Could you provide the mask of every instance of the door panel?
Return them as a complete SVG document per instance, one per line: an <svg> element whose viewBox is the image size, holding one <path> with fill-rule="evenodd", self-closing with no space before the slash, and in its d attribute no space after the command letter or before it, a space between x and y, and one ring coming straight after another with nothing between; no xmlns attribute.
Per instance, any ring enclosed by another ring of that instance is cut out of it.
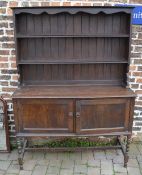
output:
<svg viewBox="0 0 142 175"><path fill-rule="evenodd" d="M52 132L56 133L57 132L73 132L73 105L72 101L68 100L63 100L65 99L59 100L39 99L31 99L25 100L27 99L23 99L19 101L18 106L18 117L22 119L19 120L20 124L20 132L46 132L50 133Z"/></svg>
<svg viewBox="0 0 142 175"><path fill-rule="evenodd" d="M87 100L80 100L76 102L76 132L79 133L92 133L111 132L115 132L124 131L128 129L129 111L129 99L126 99L118 98L116 99L107 99Z"/></svg>

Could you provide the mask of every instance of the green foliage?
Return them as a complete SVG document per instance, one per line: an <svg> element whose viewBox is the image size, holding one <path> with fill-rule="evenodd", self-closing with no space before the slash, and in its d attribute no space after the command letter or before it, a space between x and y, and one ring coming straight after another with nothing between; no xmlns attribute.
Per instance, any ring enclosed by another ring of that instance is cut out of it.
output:
<svg viewBox="0 0 142 175"><path fill-rule="evenodd" d="M13 150L17 149L17 144L15 143L16 144L11 144L11 148L10 146L11 150Z"/></svg>
<svg viewBox="0 0 142 175"><path fill-rule="evenodd" d="M73 147L71 148L76 147L87 147L102 146L108 146L115 145L115 140L104 140L106 141L102 140L101 142L101 140L98 142L88 140L90 139L80 138L64 138L66 139L58 140L51 140L43 144L38 144L38 141L35 145L34 143L34 146L39 147L48 146L46 147L54 148L59 147L57 148L66 147L71 147L69 148Z"/></svg>

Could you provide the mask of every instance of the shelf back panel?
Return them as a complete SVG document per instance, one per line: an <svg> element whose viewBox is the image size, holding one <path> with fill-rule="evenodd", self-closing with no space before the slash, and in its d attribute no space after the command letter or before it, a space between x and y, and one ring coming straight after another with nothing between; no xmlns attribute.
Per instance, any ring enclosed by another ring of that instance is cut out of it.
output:
<svg viewBox="0 0 142 175"><path fill-rule="evenodd" d="M32 60L36 62L42 61L57 60L61 61L66 60L75 60L73 59L84 60L105 61L128 61L128 55L129 43L128 45L129 39L127 38L28 38L24 39L18 39L18 48L19 57L20 61L32 61Z"/></svg>
<svg viewBox="0 0 142 175"><path fill-rule="evenodd" d="M124 77L127 67L125 64L82 64L62 65L59 64L55 65L46 65L43 64L39 65L21 65L21 76L22 84L27 85L39 85L58 84L85 83L102 84L121 85L125 82L125 78Z"/></svg>
<svg viewBox="0 0 142 175"><path fill-rule="evenodd" d="M129 28L130 14L127 14L122 12L111 14L97 13L99 14L90 14L82 12L73 15L65 12L61 13L60 13L52 15L45 13L43 13L39 15L24 13L17 15L17 33L21 34L30 35L74 35L83 34L81 35L88 34L129 34Z"/></svg>

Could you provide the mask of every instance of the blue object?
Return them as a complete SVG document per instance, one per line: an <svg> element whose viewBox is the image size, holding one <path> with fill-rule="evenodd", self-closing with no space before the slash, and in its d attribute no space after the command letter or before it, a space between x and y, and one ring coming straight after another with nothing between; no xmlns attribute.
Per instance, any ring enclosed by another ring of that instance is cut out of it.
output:
<svg viewBox="0 0 142 175"><path fill-rule="evenodd" d="M142 6L137 6L133 9L132 18L132 24L141 25L142 25Z"/></svg>
<svg viewBox="0 0 142 175"><path fill-rule="evenodd" d="M117 4L114 6L123 6L134 7L134 9L132 11L132 24L137 25L142 25L142 6L138 5L128 4Z"/></svg>

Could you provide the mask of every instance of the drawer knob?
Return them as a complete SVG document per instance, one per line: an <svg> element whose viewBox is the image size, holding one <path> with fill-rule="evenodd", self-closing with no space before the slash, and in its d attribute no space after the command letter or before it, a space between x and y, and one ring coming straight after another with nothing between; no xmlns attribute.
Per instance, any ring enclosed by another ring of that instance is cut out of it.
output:
<svg viewBox="0 0 142 175"><path fill-rule="evenodd" d="M76 112L76 118L80 117L80 112Z"/></svg>

